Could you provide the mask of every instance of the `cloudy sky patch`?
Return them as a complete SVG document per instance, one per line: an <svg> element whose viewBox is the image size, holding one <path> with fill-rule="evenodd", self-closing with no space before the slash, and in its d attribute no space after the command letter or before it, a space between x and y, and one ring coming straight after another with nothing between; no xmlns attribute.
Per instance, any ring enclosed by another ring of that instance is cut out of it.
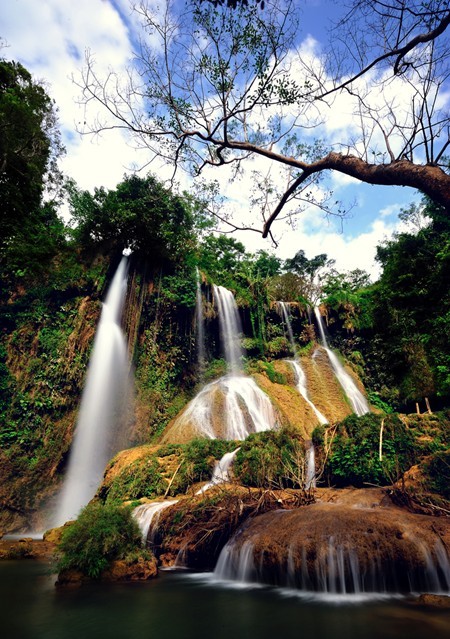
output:
<svg viewBox="0 0 450 639"><path fill-rule="evenodd" d="M62 162L62 170L76 181L81 188L92 190L96 187L114 188L127 171L146 165L151 157L146 149L137 151L126 132L115 129L94 137L78 134L85 121L95 119L97 106L91 103L86 111L79 103L80 91L72 79L79 78L88 51L95 58L96 70L104 76L112 69L121 76L129 66L142 34L138 15L131 11L128 0L43 0L10 0L0 4L0 35L9 45L1 51L3 58L21 61L35 78L44 82L47 90L58 106L60 126L67 152ZM330 180L334 198L358 202L348 220L325 218L318 210L308 209L299 215L292 227L283 222L275 223L273 229L279 245L277 251L284 258L293 256L297 250L304 249L308 257L325 252L343 269L364 268L374 275L378 272L374 260L376 244L392 234L397 228L396 212L409 203L421 199L412 190L364 186L351 178L334 173ZM258 214L251 206L251 182L249 173L238 185L228 183L229 174L218 170L207 172L203 179L220 179L224 193L232 194L236 218L246 225L254 221ZM317 27L317 15L333 9L333 4L322 0L305 2L304 40L298 43L312 63L317 60L321 45L317 38L323 36L323 22ZM339 140L337 133L344 130L348 133L354 125L354 106L351 100L343 97L322 112L325 132ZM237 236L251 250L270 249L270 242L256 233L246 232ZM161 179L170 178L173 170L170 166L154 163L147 167ZM189 185L188 176L180 172L176 175L183 189ZM257 160L250 169L262 166ZM273 172L283 176L278 166ZM315 20L308 20L308 9Z"/></svg>

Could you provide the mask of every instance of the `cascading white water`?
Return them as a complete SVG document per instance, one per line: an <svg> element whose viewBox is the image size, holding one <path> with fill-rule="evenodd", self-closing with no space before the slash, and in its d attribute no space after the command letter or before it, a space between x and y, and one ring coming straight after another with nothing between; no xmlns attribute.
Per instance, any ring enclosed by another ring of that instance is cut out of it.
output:
<svg viewBox="0 0 450 639"><path fill-rule="evenodd" d="M297 388L299 392L308 404L313 410L318 420L321 425L328 423L327 419L317 408L314 404L309 398L307 389L306 384L306 377L302 367L298 361L294 360L287 360L294 370L296 376L297 384Z"/></svg>
<svg viewBox="0 0 450 639"><path fill-rule="evenodd" d="M231 478L231 469L236 455L240 448L239 446L238 448L231 452L226 453L215 465L210 482L204 485L196 494L201 494L205 492L209 489L221 483L229 482Z"/></svg>
<svg viewBox="0 0 450 639"><path fill-rule="evenodd" d="M323 324L323 320L318 307L315 307L314 311L319 329L323 347L327 354L335 374L344 391L350 402L355 413L360 416L370 412L369 406L364 396L359 390L350 376L345 370L336 355L329 347L327 341Z"/></svg>
<svg viewBox="0 0 450 639"><path fill-rule="evenodd" d="M251 378L243 375L241 368L242 351L239 340L242 329L237 306L233 294L226 288L214 285L214 293L218 309L222 341L229 374L205 386L189 404L180 416L175 421L172 427L177 429L192 428L200 435L213 439L217 437L230 440L244 440L251 432L259 432L275 428L277 421L272 405L268 397ZM221 412L217 419L217 397L222 398ZM220 429L215 427L220 420Z"/></svg>
<svg viewBox="0 0 450 639"><path fill-rule="evenodd" d="M203 310L201 286L200 274L197 266L196 269L197 282L196 293L196 320L197 342L197 350L198 364L201 378L203 374L205 365L205 348L204 325Z"/></svg>
<svg viewBox="0 0 450 639"><path fill-rule="evenodd" d="M267 396L250 377L239 375L235 376L224 376L205 386L189 404L173 425L179 428L188 427L193 428L199 435L213 439L219 437L229 440L244 440L251 432L259 432L275 428L277 421L271 402ZM216 427L215 402L218 395L223 397L224 409L220 416L222 427L222 432L218 432Z"/></svg>
<svg viewBox="0 0 450 639"><path fill-rule="evenodd" d="M225 545L220 554L215 568L213 574L214 580L230 580L242 583L251 583L255 577L255 568L253 554L253 544L248 541L244 542L237 552L235 546L233 539Z"/></svg>
<svg viewBox="0 0 450 639"><path fill-rule="evenodd" d="M103 306L90 360L67 470L59 500L56 516L53 525L60 525L77 516L81 508L87 504L94 495L100 483L107 462L116 451L112 447L127 402L128 380L129 371L126 342L120 325L122 310L127 288L127 259L123 257L111 283Z"/></svg>
<svg viewBox="0 0 450 639"><path fill-rule="evenodd" d="M138 524L141 531L143 542L145 545L149 537L151 537L156 528L161 512L166 508L178 502L178 500L167 500L169 501L146 503L147 504L142 504L133 509L132 515Z"/></svg>
<svg viewBox="0 0 450 639"><path fill-rule="evenodd" d="M276 304L285 323L293 355L295 356L296 352L296 348L293 334L292 325L290 319L289 307L287 303L282 301L277 301Z"/></svg>
<svg viewBox="0 0 450 639"><path fill-rule="evenodd" d="M243 354L240 344L240 336L242 332L242 328L236 303L232 292L221 286L213 285L214 294L218 308L219 314L219 322L224 352L227 363L228 369L231 374L238 374L241 370L241 359Z"/></svg>
<svg viewBox="0 0 450 639"><path fill-rule="evenodd" d="M416 544L423 557L423 566L420 568L400 562L400 566L396 566L396 561L390 560L375 547L368 563L364 557L362 566L357 548L347 544L338 543L332 535L320 545L313 548L299 547L294 544L287 548L284 557L279 557L278 569L270 561L271 555L270 546L264 545L264 539L257 536L241 540L242 528L226 544L220 554L212 576L213 581L224 580L245 584L256 583L275 584L282 587L294 588L304 592L313 592L340 597L348 595L357 596L373 594L383 595L410 592L428 592L447 595L450 591L450 567L449 556L442 542L438 541L434 549L426 547L423 543L412 538L411 542ZM269 558L268 567L265 558L266 552ZM284 511L279 511L281 517Z"/></svg>

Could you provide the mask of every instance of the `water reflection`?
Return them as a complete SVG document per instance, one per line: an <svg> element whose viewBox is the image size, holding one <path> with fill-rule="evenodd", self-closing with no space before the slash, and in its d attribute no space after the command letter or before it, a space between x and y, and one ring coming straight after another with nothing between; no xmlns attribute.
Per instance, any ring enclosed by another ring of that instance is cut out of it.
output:
<svg viewBox="0 0 450 639"><path fill-rule="evenodd" d="M310 601L300 598L293 593L266 588L233 589L210 583L205 577L193 577L188 574L164 573L157 579L144 584L95 584L76 589L56 589L53 585L55 577L49 574L47 565L32 561L0 562L0 608L2 620L2 636L17 639L123 639L134 636L162 639L200 639L213 635L215 639L271 639L278 637L293 639L306 636L323 639L383 639L410 639L448 639L450 628L450 614L446 611L420 609L396 600L367 602L356 605L329 603L317 599Z"/></svg>

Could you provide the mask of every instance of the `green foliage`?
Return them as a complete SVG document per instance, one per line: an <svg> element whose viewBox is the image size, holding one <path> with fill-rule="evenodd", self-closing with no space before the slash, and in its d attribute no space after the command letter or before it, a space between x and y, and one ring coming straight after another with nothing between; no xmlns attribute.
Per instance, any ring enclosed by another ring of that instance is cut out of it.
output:
<svg viewBox="0 0 450 639"><path fill-rule="evenodd" d="M243 244L232 237L225 235L208 235L203 240L200 247L199 264L199 269L206 274L214 283L226 286L230 288L235 288L235 280L234 276L240 269L241 265L248 257Z"/></svg>
<svg viewBox="0 0 450 639"><path fill-rule="evenodd" d="M374 391L368 391L367 396L368 400L371 405L380 409L386 414L390 414L394 412L392 407L382 399L378 393Z"/></svg>
<svg viewBox="0 0 450 639"><path fill-rule="evenodd" d="M285 356L291 352L291 347L288 339L284 336L278 336L269 341L265 345L265 351L268 357L272 357L275 358Z"/></svg>
<svg viewBox="0 0 450 639"><path fill-rule="evenodd" d="M192 484L203 481L208 481L211 477L216 461L220 459L225 453L230 452L238 446L235 442L220 440L214 440L203 438L196 438L181 447L180 452L180 468L174 480L171 494L185 492Z"/></svg>
<svg viewBox="0 0 450 639"><path fill-rule="evenodd" d="M208 362L205 369L203 377L205 382L213 381L226 374L227 368L226 361L222 358L218 359L214 359Z"/></svg>
<svg viewBox="0 0 450 639"><path fill-rule="evenodd" d="M169 492L171 496L185 492L193 484L210 479L216 462L226 453L236 448L237 443L228 441L197 438L186 444L171 444L162 446L154 452L125 466L114 478L109 486L104 488L100 496L107 504L139 499L143 497L152 498L165 494L170 478L172 482ZM164 458L175 456L175 461L171 460L171 469L169 475Z"/></svg>
<svg viewBox="0 0 450 639"><path fill-rule="evenodd" d="M137 524L131 515L131 508L114 505L104 505L97 502L91 502L81 511L77 520L63 531L61 541L58 547L58 551L61 555L58 564L58 570L74 569L79 571L91 578L98 578L113 560L125 558L128 553L134 553L141 544L141 535Z"/></svg>
<svg viewBox="0 0 450 639"><path fill-rule="evenodd" d="M144 178L133 175L127 177L113 190L106 191L103 187L95 189L93 196L89 191L80 191L73 182L68 185L72 215L76 223L73 233L76 240L83 246L104 244L117 251L129 248L139 257L145 258L146 262L154 266L174 265L182 261L195 246L194 225L194 205L191 198L174 194L163 186L155 177L150 175Z"/></svg>
<svg viewBox="0 0 450 639"><path fill-rule="evenodd" d="M355 350L360 351L363 359L364 383L374 394L374 405L385 408L376 398L398 410L410 410L412 402L435 396L448 397L450 393L450 350L448 338L450 331L450 300L448 284L448 274L450 267L450 226L447 215L438 207L425 198L420 206L414 205L400 215L409 225L409 231L398 235L377 248L377 258L383 269L380 279L370 286L366 274L358 270L344 274L333 271L323 280L323 291L326 296L323 302L327 310L332 343L350 359Z"/></svg>
<svg viewBox="0 0 450 639"><path fill-rule="evenodd" d="M397 480L414 462L416 458L416 443L413 435L401 420L396 416L392 415L385 417L373 414L368 414L361 417L351 415L337 425L331 446L331 450L325 466L325 472L331 483L339 485L351 485L360 486L366 483L380 485L387 485ZM379 458L380 433L382 428L382 459ZM314 436L316 440L323 437L321 433L316 432Z"/></svg>
<svg viewBox="0 0 450 639"><path fill-rule="evenodd" d="M450 500L450 450L436 452L433 456L424 463L424 471L427 477L427 486L431 491L436 492L445 498Z"/></svg>
<svg viewBox="0 0 450 639"><path fill-rule="evenodd" d="M42 269L60 244L64 244L64 226L58 218L54 203L43 204L42 199L44 188L51 190L59 181L60 176L56 166L56 161L63 151L56 125L56 111L52 101L41 84L33 80L29 72L19 63L0 59L0 120L1 124L0 147L1 166L0 179L0 275L5 279L0 288L9 286L11 280Z"/></svg>
<svg viewBox="0 0 450 639"><path fill-rule="evenodd" d="M416 234L406 233L400 234L393 240L378 248L377 258L383 266L383 273L374 290L374 304L375 328L384 342L387 355L385 364L394 374L403 398L415 401L432 394L447 395L450 391L448 381L450 377L450 355L448 339L450 324L450 301L448 285L448 274L450 266L450 225L446 216L442 216L440 209L425 199L423 213L431 219L431 223L426 226L416 224Z"/></svg>
<svg viewBox="0 0 450 639"><path fill-rule="evenodd" d="M303 487L304 479L304 444L298 432L285 429L278 431L269 431L252 434L242 443L234 461L234 474L237 480L244 485L265 488Z"/></svg>
<svg viewBox="0 0 450 639"><path fill-rule="evenodd" d="M267 376L272 383L283 384L287 383L286 379L284 375L275 370L273 362L264 362L260 361L258 364L258 368L267 375Z"/></svg>
<svg viewBox="0 0 450 639"><path fill-rule="evenodd" d="M373 322L372 311L372 297L367 289L370 283L369 275L360 269L356 269L347 273L339 273L334 270L327 275L322 286L322 290L325 297L322 302L325 306L334 310L337 314L342 323L344 329L350 332L371 327Z"/></svg>
<svg viewBox="0 0 450 639"><path fill-rule="evenodd" d="M137 460L126 466L119 475L115 477L105 496L105 504L117 503L117 501L134 500L144 497L151 498L165 493L166 483L161 473L159 464L155 456Z"/></svg>

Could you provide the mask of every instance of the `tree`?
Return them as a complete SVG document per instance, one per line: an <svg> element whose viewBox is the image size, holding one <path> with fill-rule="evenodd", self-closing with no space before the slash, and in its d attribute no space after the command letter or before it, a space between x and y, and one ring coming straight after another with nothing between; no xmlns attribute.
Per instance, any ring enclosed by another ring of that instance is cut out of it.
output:
<svg viewBox="0 0 450 639"><path fill-rule="evenodd" d="M434 393L445 397L450 391L450 302L448 282L448 274L450 266L450 219L443 215L442 207L437 207L425 199L421 207L424 213L431 221L429 225L413 234L404 232L377 249L377 258L383 267L383 272L373 291L374 332L382 346L386 357L386 367L395 375L403 398L417 400Z"/></svg>
<svg viewBox="0 0 450 639"><path fill-rule="evenodd" d="M368 288L370 284L370 278L368 274L360 269L356 269L346 273L340 273L334 270L327 274L322 285L322 293L325 297L322 300L323 304L337 313L339 318L342 322L343 328L353 333L357 329L366 328L372 324L371 301L370 293L368 294Z"/></svg>
<svg viewBox="0 0 450 639"><path fill-rule="evenodd" d="M56 161L63 151L60 141L55 106L42 85L34 81L28 71L21 64L1 59L0 64L0 263L4 266L8 258L8 268L18 268L20 264L19 255L23 258L22 269L26 267L28 249L36 257L36 264L46 251L51 251L55 235L61 238L62 226L58 220L55 206L51 203L43 204L44 191L59 183L60 175L56 166ZM39 246L35 245L39 237Z"/></svg>
<svg viewBox="0 0 450 639"><path fill-rule="evenodd" d="M407 186L421 191L450 212L450 182L445 155L450 143L448 135L449 117L445 97L448 75L448 31L450 12L448 0L400 2L393 0L355 0L350 11L341 20L328 53L297 46L298 21L293 0L266 1L263 12L256 3L234 2L232 11L222 3L194 1L187 9L176 15L176 4L168 0L165 10L157 15L142 2L136 9L148 38L136 55L136 73L131 73L125 87L112 71L104 81L96 73L93 57L88 57L81 83L86 103L94 101L105 107L106 120L94 122L89 130L95 133L112 126L129 129L143 145L165 160L186 168L196 176L207 167L229 165L237 170L255 159L253 173L260 195L258 201L263 218L262 235L266 237L283 210L288 216L313 204L334 215L344 213L320 180L332 170L371 184ZM351 123L324 141L319 137L328 131L322 126L334 109L353 114ZM319 136L315 142L311 134L315 128ZM286 173L280 176L271 166Z"/></svg>
<svg viewBox="0 0 450 639"><path fill-rule="evenodd" d="M144 178L135 175L125 176L123 181L113 190L107 190L102 187L94 189L94 195L87 191L80 191L73 182L69 184L70 204L75 227L74 236L83 246L102 243L121 251L126 248L145 258L148 263L160 265L182 261L195 244L193 229L195 204L188 195L180 196L174 194L163 186L155 177L150 175Z"/></svg>
<svg viewBox="0 0 450 639"><path fill-rule="evenodd" d="M244 245L232 237L225 235L208 235L204 239L200 247L199 268L208 274L214 282L226 285L232 280L239 269L242 262L248 258Z"/></svg>

